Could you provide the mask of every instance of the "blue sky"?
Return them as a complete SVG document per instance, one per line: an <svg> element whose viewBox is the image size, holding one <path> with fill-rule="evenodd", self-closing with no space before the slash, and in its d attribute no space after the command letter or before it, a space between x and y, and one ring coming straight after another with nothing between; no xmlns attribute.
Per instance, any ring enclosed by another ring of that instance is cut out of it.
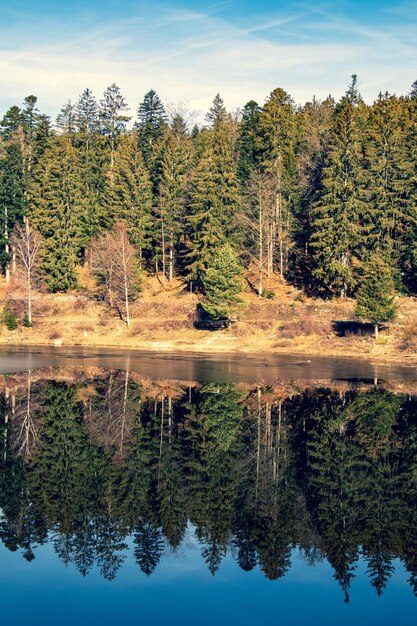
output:
<svg viewBox="0 0 417 626"><path fill-rule="evenodd" d="M372 101L380 91L406 93L417 76L417 2L372 1L306 2L259 0L179 1L151 0L77 0L62 2L55 0L0 0L0 114L32 92L38 96L40 109L54 117L66 99L76 100L85 87L90 87L99 99L106 85L117 82L129 103L133 115L146 90L154 88L168 105L176 106L181 103L197 113L200 118L217 92L221 93L229 109L234 110L252 98L262 103L273 88L280 86L287 90L299 104L315 96L322 99L331 93L337 98L342 95L352 73L358 74L361 93L367 101Z"/></svg>

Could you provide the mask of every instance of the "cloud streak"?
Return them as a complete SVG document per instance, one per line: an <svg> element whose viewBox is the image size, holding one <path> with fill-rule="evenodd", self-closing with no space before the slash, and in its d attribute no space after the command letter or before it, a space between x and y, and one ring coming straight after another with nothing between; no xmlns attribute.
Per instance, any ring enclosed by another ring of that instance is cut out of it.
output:
<svg viewBox="0 0 417 626"><path fill-rule="evenodd" d="M33 41L24 36L19 20L8 33L0 26L0 41L6 42L0 50L0 112L30 93L38 95L41 109L54 116L68 98L75 99L87 85L100 97L107 85L113 82L118 83L134 110L146 91L152 87L167 101L188 100L190 107L204 112L214 96L219 90L232 110L253 98L262 103L272 89L278 85L284 87L300 103L314 96L326 97L330 91L338 98L343 92L352 72L359 73L362 94L371 101L381 89L404 93L415 79L416 37L416 23L414 19L399 19L376 26L346 18L326 9L290 5L285 12L253 16L239 21L219 15L214 4L205 11L161 4L153 9L96 24L79 21L60 25L53 21L48 26L41 46L38 37Z"/></svg>

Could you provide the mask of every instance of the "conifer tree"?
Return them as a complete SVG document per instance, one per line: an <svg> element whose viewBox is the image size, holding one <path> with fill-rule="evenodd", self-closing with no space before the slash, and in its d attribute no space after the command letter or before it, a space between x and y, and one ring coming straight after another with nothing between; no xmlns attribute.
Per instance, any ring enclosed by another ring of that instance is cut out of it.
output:
<svg viewBox="0 0 417 626"><path fill-rule="evenodd" d="M23 115L22 111L18 106L14 105L8 109L0 122L0 135L6 140L10 140L16 133L22 125L23 121Z"/></svg>
<svg viewBox="0 0 417 626"><path fill-rule="evenodd" d="M236 254L230 244L225 244L218 249L212 263L205 272L203 280L203 286L205 297L203 304L203 308L208 315L213 319L226 318L229 320L235 313L237 308L241 301L238 295L242 291L241 272L241 268Z"/></svg>
<svg viewBox="0 0 417 626"><path fill-rule="evenodd" d="M65 291L76 286L77 281L75 270L82 251L87 244L87 220L86 203L77 162L77 155L69 137L64 136L55 140L41 158L34 173L30 189L30 202L28 208L28 214L33 225L45 239L45 250L43 266L47 274L49 287L53 291Z"/></svg>
<svg viewBox="0 0 417 626"><path fill-rule="evenodd" d="M167 118L163 104L156 92L152 89L146 93L143 100L139 105L137 113L138 118L136 125L138 132L138 142L146 163L150 161L155 146L162 137L166 126Z"/></svg>
<svg viewBox="0 0 417 626"><path fill-rule="evenodd" d="M14 141L5 145L3 153L0 156L0 263L6 274L6 280L9 280L9 274L10 248L9 239L11 231L14 225L22 220L24 211L24 190L23 167L23 160L20 145Z"/></svg>
<svg viewBox="0 0 417 626"><path fill-rule="evenodd" d="M129 109L125 99L122 95L119 87L114 83L106 89L100 102L99 115L102 127L102 132L109 139L110 147L110 172L113 172L114 156L118 136L126 129L126 125L131 118L125 114Z"/></svg>
<svg viewBox="0 0 417 626"><path fill-rule="evenodd" d="M194 282L198 289L203 289L205 271L210 266L219 246L225 243L227 238L231 244L236 238L236 219L240 204L235 164L229 135L224 125L220 125L216 131L205 131L203 152L199 162L194 171L189 198L189 207L190 213L188 220L191 244L191 248L188 257L188 279Z"/></svg>
<svg viewBox="0 0 417 626"><path fill-rule="evenodd" d="M58 129L64 133L70 134L74 134L76 131L76 108L74 104L69 99L66 104L62 107L56 119L56 123L55 124Z"/></svg>
<svg viewBox="0 0 417 626"><path fill-rule="evenodd" d="M241 121L236 146L238 154L237 172L239 180L243 185L247 184L253 171L259 164L259 148L257 138L258 127L261 109L257 102L250 100L243 108Z"/></svg>
<svg viewBox="0 0 417 626"><path fill-rule="evenodd" d="M185 210L187 177L190 166L190 154L191 150L189 140L185 133L185 129L180 133L175 127L168 132L162 151L162 156L159 166L158 193L159 216L161 227L162 274L164 280L166 273L166 269L168 265L168 280L172 281L174 272L176 249L179 239L185 228Z"/></svg>
<svg viewBox="0 0 417 626"><path fill-rule="evenodd" d="M394 287L391 270L379 253L375 253L370 258L365 268L361 284L358 290L357 297L356 314L359 318L371 321L375 327L375 338L378 338L378 329L380 324L390 322L395 316L397 308L393 297Z"/></svg>
<svg viewBox="0 0 417 626"><path fill-rule="evenodd" d="M78 133L84 135L88 138L99 130L98 107L95 97L89 88L86 88L80 96L76 105L75 106L75 121Z"/></svg>
<svg viewBox="0 0 417 626"><path fill-rule="evenodd" d="M211 107L207 113L205 118L209 125L214 129L225 122L227 117L227 112L225 107L224 102L219 93L218 93L213 100Z"/></svg>
<svg viewBox="0 0 417 626"><path fill-rule="evenodd" d="M263 169L268 171L273 180L275 190L273 200L273 205L269 207L269 221L267 233L268 263L268 275L272 274L274 263L274 256L278 256L278 269L282 278L288 268L289 257L295 210L297 202L297 175L295 159L295 136L294 103L290 96L282 88L277 88L271 93L260 114L257 134L258 148Z"/></svg>
<svg viewBox="0 0 417 626"><path fill-rule="evenodd" d="M403 101L386 93L380 96L371 108L364 138L364 167L366 178L363 194L366 201L366 208L361 219L364 232L364 247L366 252L378 249L394 272L398 267L404 248L403 238L407 236L409 229L417 226L417 213L414 207L410 188L411 178L409 169L413 167L407 153L406 118L406 109Z"/></svg>
<svg viewBox="0 0 417 626"><path fill-rule="evenodd" d="M322 173L320 198L313 210L313 219L311 244L315 266L314 277L328 292L345 297L354 287L354 277L352 264L354 256L358 256L362 233L358 229L363 208L363 201L361 193L362 179L361 130L359 112L351 99L357 88L350 87L347 93L353 94L344 96L336 109L334 125L328 152Z"/></svg>
<svg viewBox="0 0 417 626"><path fill-rule="evenodd" d="M151 225L152 194L148 171L145 166L141 152L137 145L137 136L130 137L124 136L120 140L114 159L114 167L113 178L107 181L106 194L107 219L109 224L113 224L121 220L125 220L128 226L129 235L131 240L137 247L141 259L144 251L150 249Z"/></svg>

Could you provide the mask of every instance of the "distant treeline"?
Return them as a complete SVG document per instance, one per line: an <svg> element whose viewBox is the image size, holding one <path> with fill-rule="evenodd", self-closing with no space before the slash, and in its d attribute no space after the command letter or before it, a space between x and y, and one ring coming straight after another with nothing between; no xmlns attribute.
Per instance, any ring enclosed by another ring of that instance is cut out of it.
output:
<svg viewBox="0 0 417 626"><path fill-rule="evenodd" d="M277 274L314 294L343 296L356 294L366 264L374 254L389 268L398 290L415 293L417 286L417 80L406 97L380 93L373 105L366 105L359 94L355 75L345 94L337 104L332 97L298 106L282 88L275 88L262 106L250 100L237 115L228 113L220 96L216 95L203 127L190 124L192 116L180 110L168 114L157 94L151 89L139 105L132 130L127 104L116 83L107 88L99 102L87 88L76 103L66 102L54 123L37 109L37 97L27 96L22 107L12 106L0 121L0 263L6 274L14 254L10 242L13 229L26 217L44 241L42 279L51 291L63 291L77 287L77 265L87 262L92 243L122 223L134 248L139 268L158 272L167 282L178 274L203 292L214 264L218 275L227 267L253 269L257 276L255 287L262 296L262 277ZM237 287L226 280L225 289Z"/></svg>

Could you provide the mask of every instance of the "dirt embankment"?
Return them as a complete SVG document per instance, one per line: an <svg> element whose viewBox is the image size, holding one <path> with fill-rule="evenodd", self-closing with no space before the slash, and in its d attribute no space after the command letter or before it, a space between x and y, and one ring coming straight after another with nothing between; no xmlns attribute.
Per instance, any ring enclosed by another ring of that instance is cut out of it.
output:
<svg viewBox="0 0 417 626"><path fill-rule="evenodd" d="M96 301L85 288L68 294L33 294L33 327L27 328L20 322L24 319L24 292L17 284L5 286L4 279L0 284L0 295L20 321L17 329L12 331L0 323L0 344L72 345L114 347L139 350L209 352L287 353L350 357L383 362L417 365L417 302L410 298L398 298L398 314L395 322L382 331L377 341L372 335L358 334L351 329L344 334L336 322L352 320L354 316L354 300L326 301L308 298L284 282L273 280L267 286L269 298L260 298L248 287L242 296L243 302L238 315L238 321L229 329L215 332L196 330L194 326L197 296L186 292L183 284L178 281L171 285L163 285L153 277L145 281L143 293L131 307L131 323L128 327L115 311L104 302Z"/></svg>

